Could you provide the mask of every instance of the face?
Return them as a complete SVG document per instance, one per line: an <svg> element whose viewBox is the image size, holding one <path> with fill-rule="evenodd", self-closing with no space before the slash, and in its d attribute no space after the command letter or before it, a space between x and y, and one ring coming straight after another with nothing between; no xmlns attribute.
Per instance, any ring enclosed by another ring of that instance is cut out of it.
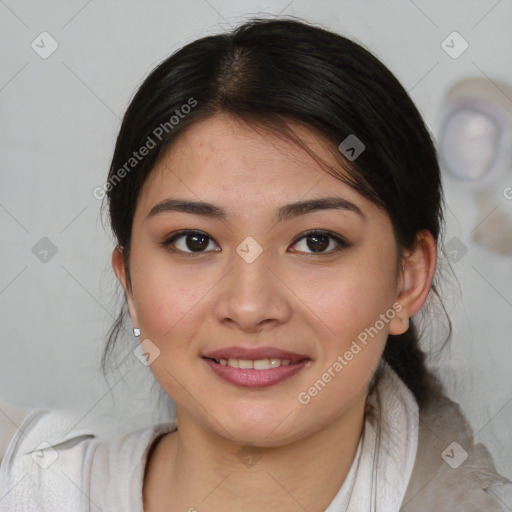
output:
<svg viewBox="0 0 512 512"><path fill-rule="evenodd" d="M155 168L140 193L133 223L130 266L132 289L127 291L132 324L140 329L148 351L158 355L149 366L156 379L177 406L178 413L189 416L196 425L221 437L270 446L295 440L331 425L356 403L366 398L368 384L380 359L388 333L399 334L408 327L401 328L396 246L391 222L386 213L343 182L326 173L299 147L222 114L191 126ZM306 359L290 370L292 364L266 370L251 387L242 379L261 370L228 369L237 383L220 376L204 355L228 347L256 348L267 347L292 352ZM151 215L152 208L168 199L211 203L226 216L212 215L210 210L164 209ZM324 198L344 199L350 207L282 210L285 205ZM306 129L294 125L295 132L320 156L332 160L322 142ZM119 251L114 251L114 268L121 281L126 284ZM286 378L271 384L273 371Z"/></svg>

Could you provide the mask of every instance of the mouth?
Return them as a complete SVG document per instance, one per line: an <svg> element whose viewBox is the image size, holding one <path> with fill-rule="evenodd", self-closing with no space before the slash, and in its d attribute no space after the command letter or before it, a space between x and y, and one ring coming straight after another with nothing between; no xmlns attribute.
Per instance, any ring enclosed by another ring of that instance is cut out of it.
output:
<svg viewBox="0 0 512 512"><path fill-rule="evenodd" d="M267 387L283 381L291 377L310 365L312 359L306 356L270 347L264 347L257 349L245 349L241 347L232 347L222 349L200 356L219 378L236 385L244 387Z"/></svg>
<svg viewBox="0 0 512 512"><path fill-rule="evenodd" d="M203 357L212 359L220 363L231 360L244 361L255 361L274 360L287 361L291 364L299 362L305 359L310 359L305 355L274 347L267 346L255 348L246 348L239 346L232 346L201 354Z"/></svg>
<svg viewBox="0 0 512 512"><path fill-rule="evenodd" d="M253 369L259 371L267 370L277 368L284 366L293 366L309 360L309 358L304 358L293 362L289 359L271 358L258 359L256 360L228 358L230 359L220 358L214 358L202 357L219 365L242 369Z"/></svg>

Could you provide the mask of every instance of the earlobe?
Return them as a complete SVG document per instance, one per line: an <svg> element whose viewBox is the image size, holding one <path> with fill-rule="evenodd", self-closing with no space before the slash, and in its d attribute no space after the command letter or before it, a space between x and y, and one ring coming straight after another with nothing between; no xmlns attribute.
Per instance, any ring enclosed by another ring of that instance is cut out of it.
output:
<svg viewBox="0 0 512 512"><path fill-rule="evenodd" d="M406 258L401 277L402 282L402 286L396 299L402 306L401 310L396 315L390 322L389 334L397 335L405 333L409 327L409 319L413 316L420 310L426 299L430 290L435 270L437 258L437 250L435 241L431 233L427 230L421 230L417 236L417 241L414 249Z"/></svg>
<svg viewBox="0 0 512 512"><path fill-rule="evenodd" d="M410 319L408 314L402 310L402 312L396 314L394 318L390 322L389 330L389 334L396 335L402 334L406 332L409 328L410 324Z"/></svg>

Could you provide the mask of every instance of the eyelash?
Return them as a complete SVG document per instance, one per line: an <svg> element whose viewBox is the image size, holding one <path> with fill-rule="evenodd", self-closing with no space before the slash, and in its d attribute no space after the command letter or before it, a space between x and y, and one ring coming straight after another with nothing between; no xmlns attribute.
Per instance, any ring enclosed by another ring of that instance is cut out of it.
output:
<svg viewBox="0 0 512 512"><path fill-rule="evenodd" d="M329 231L317 229L313 229L303 233L296 239L292 243L293 246L303 239L311 237L315 235L321 235L326 236L330 239L338 243L338 247L327 252L311 253L305 253L297 250L298 253L304 254L308 257L327 256L337 253L343 249L350 247L351 244L347 243L342 237ZM207 251L191 252L183 251L179 249L171 248L172 243L186 235L195 234L204 236L213 241L213 239L206 233L199 230L182 230L175 233L164 241L158 244L161 246L173 252L184 254L191 257L207 253Z"/></svg>

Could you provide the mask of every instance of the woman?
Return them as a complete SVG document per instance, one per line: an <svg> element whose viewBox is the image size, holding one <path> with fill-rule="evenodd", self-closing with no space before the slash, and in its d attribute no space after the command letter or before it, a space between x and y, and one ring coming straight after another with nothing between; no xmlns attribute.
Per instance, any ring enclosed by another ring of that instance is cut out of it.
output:
<svg viewBox="0 0 512 512"><path fill-rule="evenodd" d="M116 241L111 264L123 288L134 335L142 341L136 353L175 404L178 419L105 440L83 430L41 445L51 435L53 419L43 410L32 411L8 447L2 466L2 506L9 510L93 510L154 511L202 510L355 511L507 510L503 497L511 482L497 473L487 449L473 441L469 426L456 404L446 397L441 384L427 367L413 318L436 289L435 272L443 224L443 199L439 168L432 139L416 107L392 73L365 48L346 38L295 19L255 20L229 33L202 38L182 48L151 71L128 106L118 137L108 179L94 194L108 197L111 224ZM110 333L103 364L122 330L123 310Z"/></svg>

